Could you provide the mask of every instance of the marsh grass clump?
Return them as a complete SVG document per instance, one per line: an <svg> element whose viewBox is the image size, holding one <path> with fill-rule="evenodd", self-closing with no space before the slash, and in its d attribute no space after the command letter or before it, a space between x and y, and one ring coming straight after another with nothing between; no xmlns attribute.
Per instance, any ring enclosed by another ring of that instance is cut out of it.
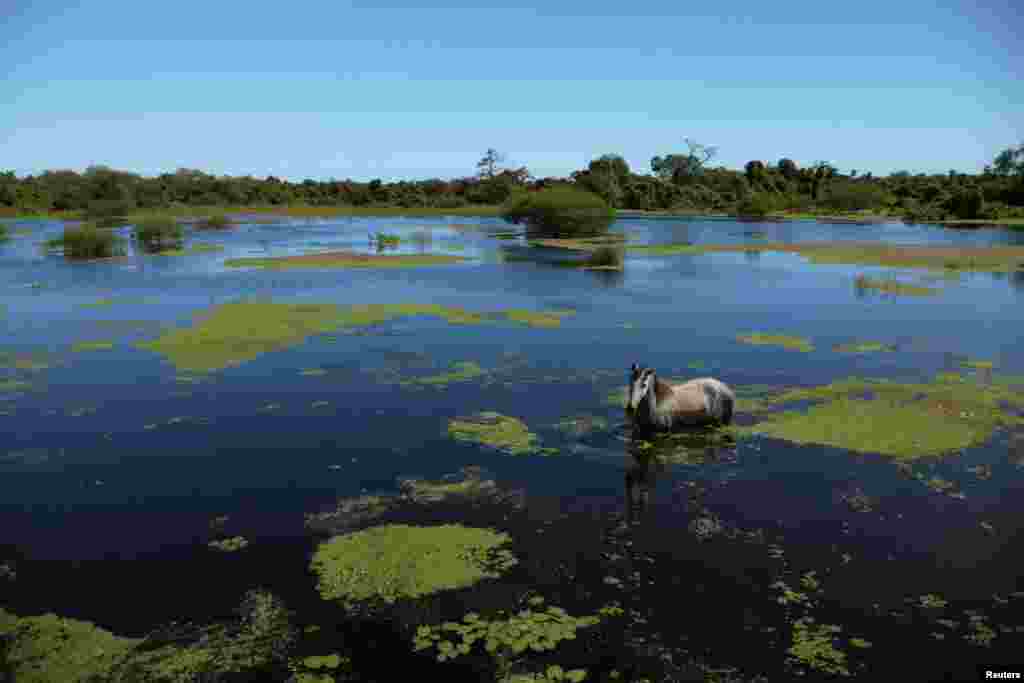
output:
<svg viewBox="0 0 1024 683"><path fill-rule="evenodd" d="M528 230L537 231L553 236L573 236L596 233L609 227L616 213L599 195L572 187L551 187L537 191L515 195L502 209L502 216L506 221L516 224L525 224Z"/></svg>
<svg viewBox="0 0 1024 683"><path fill-rule="evenodd" d="M181 250L184 240L184 231L181 225L173 218L166 216L154 216L137 221L133 233L134 237L145 250L150 253L156 253L168 250Z"/></svg>
<svg viewBox="0 0 1024 683"><path fill-rule="evenodd" d="M112 232L99 229L95 224L86 223L76 226L65 226L62 236L46 241L45 246L49 249L63 248L65 258L84 260L93 259L110 258L124 255L123 238Z"/></svg>
<svg viewBox="0 0 1024 683"><path fill-rule="evenodd" d="M589 253L589 257L584 261L584 267L588 269L596 269L619 270L623 269L624 257L624 251L611 246L600 246Z"/></svg>
<svg viewBox="0 0 1024 683"><path fill-rule="evenodd" d="M780 346L787 350L792 350L804 352L810 352L814 350L814 347L809 340L799 337L781 334L772 334L766 333L754 332L744 335L740 335L736 337L737 341L748 344L755 345L767 345Z"/></svg>
<svg viewBox="0 0 1024 683"><path fill-rule="evenodd" d="M529 454L539 451L538 439L521 420L494 412L484 411L470 417L451 420L448 426L448 435L457 441L485 445L500 451L515 455Z"/></svg>
<svg viewBox="0 0 1024 683"><path fill-rule="evenodd" d="M7 241L10 237L10 232L8 228L4 223L0 223L0 242Z"/></svg>
<svg viewBox="0 0 1024 683"><path fill-rule="evenodd" d="M855 290L859 293L863 293L869 290L877 291L892 295L915 296L930 296L939 294L939 290L931 288L898 281L892 278L886 279L873 279L859 274L854 281Z"/></svg>
<svg viewBox="0 0 1024 683"><path fill-rule="evenodd" d="M423 527L394 524L380 526L333 538L319 545L313 556L310 569L318 576L317 588L323 599L339 601L348 608L361 601L382 601L389 604L405 598L413 598L444 590L466 587L488 578L496 578L504 571L517 564L516 557L500 548L511 540L507 534L453 524Z"/></svg>

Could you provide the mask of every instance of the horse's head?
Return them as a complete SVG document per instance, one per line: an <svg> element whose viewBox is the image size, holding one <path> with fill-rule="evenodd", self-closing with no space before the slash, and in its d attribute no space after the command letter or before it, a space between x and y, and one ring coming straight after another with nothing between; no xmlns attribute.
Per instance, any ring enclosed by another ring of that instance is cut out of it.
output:
<svg viewBox="0 0 1024 683"><path fill-rule="evenodd" d="M635 363L633 363L630 370L630 376L627 394L627 399L626 408L627 412L632 413L636 411L643 400L654 388L656 380L655 371L650 368L641 368Z"/></svg>

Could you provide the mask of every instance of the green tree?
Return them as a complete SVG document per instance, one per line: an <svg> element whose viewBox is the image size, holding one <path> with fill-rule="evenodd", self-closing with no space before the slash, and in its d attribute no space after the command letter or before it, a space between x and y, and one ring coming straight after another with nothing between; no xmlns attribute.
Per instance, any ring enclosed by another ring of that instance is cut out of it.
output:
<svg viewBox="0 0 1024 683"><path fill-rule="evenodd" d="M663 179L670 179L678 185L685 184L694 180L702 174L705 166L717 153L717 147L705 146L687 138L683 140L688 148L687 154L670 154L664 157L656 156L651 159L651 169L659 177Z"/></svg>
<svg viewBox="0 0 1024 683"><path fill-rule="evenodd" d="M799 171L796 163L792 160L788 158L781 158L777 164L777 168L780 174L787 180L794 180L798 175Z"/></svg>

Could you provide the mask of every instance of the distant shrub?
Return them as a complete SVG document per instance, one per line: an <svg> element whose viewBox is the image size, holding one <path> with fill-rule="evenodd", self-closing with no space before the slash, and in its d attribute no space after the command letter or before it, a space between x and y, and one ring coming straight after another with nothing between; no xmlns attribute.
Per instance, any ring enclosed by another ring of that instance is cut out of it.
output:
<svg viewBox="0 0 1024 683"><path fill-rule="evenodd" d="M223 214L216 214L206 218L199 222L198 227L202 229L225 229L230 227L233 223L227 215Z"/></svg>
<svg viewBox="0 0 1024 683"><path fill-rule="evenodd" d="M531 228L555 235L577 235L585 233L596 233L611 224L616 212L598 195L570 187L556 186L538 191L514 195L502 210L502 217L507 221L518 224L522 223Z"/></svg>
<svg viewBox="0 0 1024 683"><path fill-rule="evenodd" d="M183 227L170 217L159 216L138 221L135 226L134 237L147 251L161 251L167 249L177 249L183 247L184 235Z"/></svg>
<svg viewBox="0 0 1024 683"><path fill-rule="evenodd" d="M947 202L946 207L957 219L975 219L983 217L984 200L982 192L977 187L970 186L959 189Z"/></svg>
<svg viewBox="0 0 1024 683"><path fill-rule="evenodd" d="M755 193L743 200L737 207L737 215L744 217L761 218L774 211L774 203L772 197L765 193Z"/></svg>
<svg viewBox="0 0 1024 683"><path fill-rule="evenodd" d="M827 194L820 202L823 207L836 211L858 211L874 209L885 204L886 194L883 188L871 183L845 182L833 182L829 187Z"/></svg>
<svg viewBox="0 0 1024 683"><path fill-rule="evenodd" d="M439 208L451 209L456 208L460 208L465 206L469 203L464 199L456 195L446 194L447 195L442 195L436 200L435 205Z"/></svg>
<svg viewBox="0 0 1024 683"><path fill-rule="evenodd" d="M52 248L63 247L65 257L75 259L95 259L123 255L123 238L112 232L98 229L94 224L85 223L77 226L66 226L62 236L48 241L45 246Z"/></svg>
<svg viewBox="0 0 1024 683"><path fill-rule="evenodd" d="M85 213L86 218L91 220L108 219L122 219L135 209L135 203L130 200L93 200L88 203Z"/></svg>

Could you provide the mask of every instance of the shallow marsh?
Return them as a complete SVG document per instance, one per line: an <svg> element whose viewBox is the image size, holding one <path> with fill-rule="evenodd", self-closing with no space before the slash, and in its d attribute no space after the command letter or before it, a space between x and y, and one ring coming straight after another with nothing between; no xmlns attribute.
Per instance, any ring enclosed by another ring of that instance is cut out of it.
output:
<svg viewBox="0 0 1024 683"><path fill-rule="evenodd" d="M623 218L606 239L543 244L493 218L313 216L264 222L237 215L230 230L204 232L181 259L137 252L129 241L122 261L72 262L39 247L63 231L57 221L10 221L12 239L0 244L0 287L4 292L0 395L0 632L9 636L6 666L26 680L48 681L39 653L92 657L81 670L129 681L131 672L255 671L267 681L296 675L397 677L408 664L447 680L519 679L630 681L715 677L724 680L969 677L988 662L1010 661L1024 643L1024 587L1014 558L1024 549L1018 488L1024 479L1024 274L1024 235L1000 230L961 232L901 224L743 223L704 219ZM629 363L654 366L664 378L721 377L740 397L734 426L634 442L622 410ZM625 246L623 270L611 274L551 266L569 251L589 252L610 244ZM866 296L851 281L922 285L922 268L959 274L933 286L942 296ZM429 267L331 268L330 259L372 264L378 255L367 234L398 236L379 257L436 260ZM313 268L236 268L240 259L293 260ZM438 573L399 551L415 545L444 560ZM282 656L259 648L265 633L289 648ZM485 467L489 478L444 476L472 465ZM286 618L276 599L245 596L266 587L296 613ZM359 550L351 566L335 562L344 542ZM506 261L501 249L512 246L528 258ZM250 605L242 621L227 620L241 605Z"/></svg>

